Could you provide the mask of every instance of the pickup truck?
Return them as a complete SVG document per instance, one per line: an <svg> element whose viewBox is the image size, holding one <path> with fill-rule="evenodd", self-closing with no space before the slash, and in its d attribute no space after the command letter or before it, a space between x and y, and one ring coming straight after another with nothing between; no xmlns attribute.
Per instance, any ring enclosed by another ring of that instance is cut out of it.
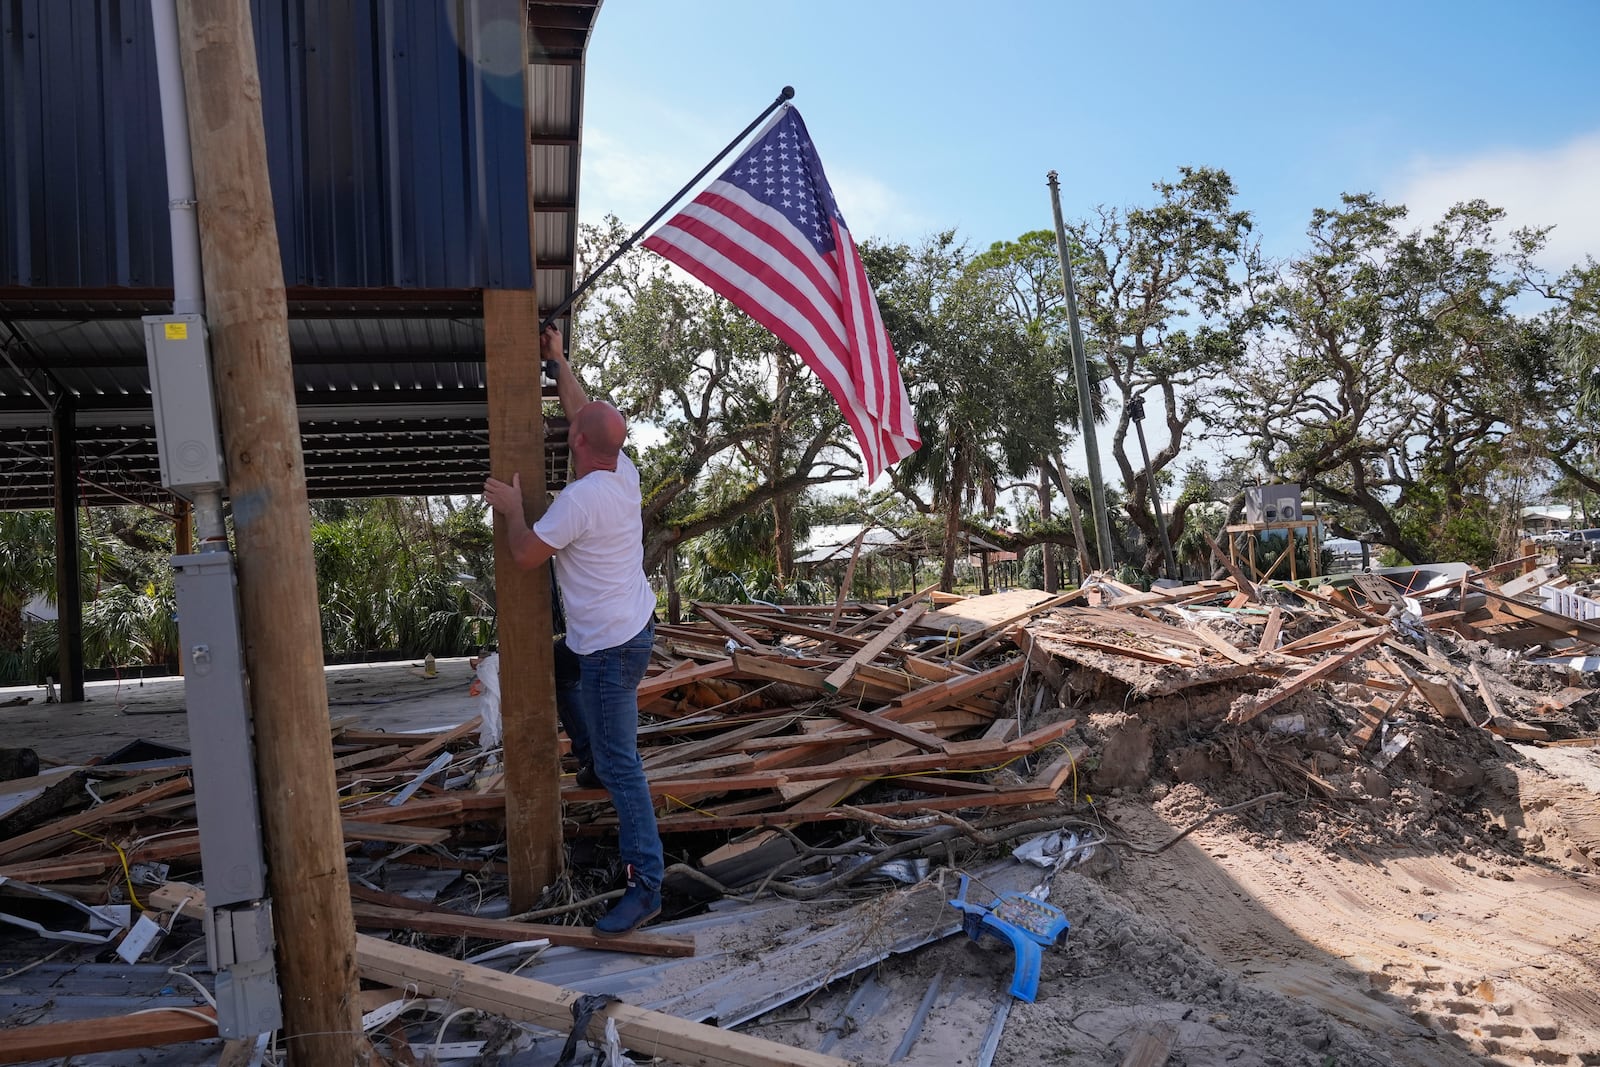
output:
<svg viewBox="0 0 1600 1067"><path fill-rule="evenodd" d="M1600 527L1580 530L1573 530L1564 541L1557 545L1558 558L1562 563L1584 561L1592 564L1600 563Z"/></svg>

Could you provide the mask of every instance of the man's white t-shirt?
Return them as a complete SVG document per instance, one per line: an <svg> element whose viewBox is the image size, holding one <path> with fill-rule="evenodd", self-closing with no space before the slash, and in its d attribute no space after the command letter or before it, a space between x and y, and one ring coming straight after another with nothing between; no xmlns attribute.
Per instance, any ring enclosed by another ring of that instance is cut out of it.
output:
<svg viewBox="0 0 1600 1067"><path fill-rule="evenodd" d="M553 559L567 614L567 647L581 656L619 645L636 636L654 613L655 598L642 569L643 554L640 481L638 471L626 455L619 453L617 471L592 471L565 487L531 529L542 541L558 551Z"/></svg>

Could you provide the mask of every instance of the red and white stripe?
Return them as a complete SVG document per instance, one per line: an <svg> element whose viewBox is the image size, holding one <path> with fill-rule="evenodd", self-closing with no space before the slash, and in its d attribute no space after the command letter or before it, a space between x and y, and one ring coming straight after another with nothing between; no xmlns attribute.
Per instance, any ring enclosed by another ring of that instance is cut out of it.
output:
<svg viewBox="0 0 1600 1067"><path fill-rule="evenodd" d="M861 446L868 481L919 447L920 439L894 354L853 240L846 229L834 222L835 251L824 257L780 212L760 202L738 186L718 180L643 243L724 296L794 349L828 387Z"/></svg>

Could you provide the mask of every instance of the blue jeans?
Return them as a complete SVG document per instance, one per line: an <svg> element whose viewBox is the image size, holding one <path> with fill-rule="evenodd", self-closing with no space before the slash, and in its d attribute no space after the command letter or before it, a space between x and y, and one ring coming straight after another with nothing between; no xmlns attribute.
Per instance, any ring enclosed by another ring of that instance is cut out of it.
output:
<svg viewBox="0 0 1600 1067"><path fill-rule="evenodd" d="M637 635L620 645L582 656L571 652L562 640L556 647L555 674L558 715L580 765L591 765L610 795L619 817L620 854L631 867L634 880L654 890L659 890L664 873L664 858L653 805L637 745L638 715L637 688L645 673L653 644L654 624L652 619Z"/></svg>

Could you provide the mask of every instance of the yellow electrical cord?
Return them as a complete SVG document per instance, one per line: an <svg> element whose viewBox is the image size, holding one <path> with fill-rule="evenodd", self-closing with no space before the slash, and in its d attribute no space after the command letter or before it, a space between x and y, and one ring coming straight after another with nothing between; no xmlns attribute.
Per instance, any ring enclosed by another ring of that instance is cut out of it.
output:
<svg viewBox="0 0 1600 1067"><path fill-rule="evenodd" d="M112 848L116 851L120 859L131 901L141 911L147 910L137 897L131 877L131 870L124 849L117 843L82 831L74 829L73 833Z"/></svg>

